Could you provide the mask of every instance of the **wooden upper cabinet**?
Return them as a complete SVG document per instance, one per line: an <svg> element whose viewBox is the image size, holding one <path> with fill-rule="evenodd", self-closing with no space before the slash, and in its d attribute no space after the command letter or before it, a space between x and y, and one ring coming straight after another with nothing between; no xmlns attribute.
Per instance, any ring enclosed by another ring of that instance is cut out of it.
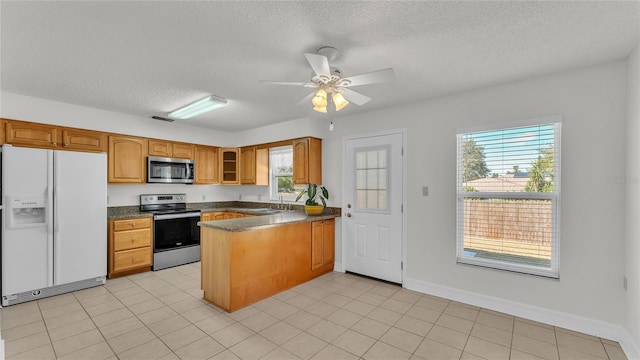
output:
<svg viewBox="0 0 640 360"><path fill-rule="evenodd" d="M79 151L104 152L107 150L107 135L101 132L95 131L71 128L61 127L53 125L41 124L11 120L5 120L4 124L4 128L6 135L5 143L21 146L51 149L58 149Z"/></svg>
<svg viewBox="0 0 640 360"><path fill-rule="evenodd" d="M163 157L172 158L177 158L194 159L194 146L191 144L182 143L178 143L167 141L162 140L148 139L148 155L151 156Z"/></svg>
<svg viewBox="0 0 640 360"><path fill-rule="evenodd" d="M239 148L219 148L220 168L220 183L223 184L236 184L236 185L240 183L239 174Z"/></svg>
<svg viewBox="0 0 640 360"><path fill-rule="evenodd" d="M6 143L8 144L24 146L30 147L47 148L53 149L58 147L59 135L59 127L50 125L32 123L17 121L7 121L5 126L6 138Z"/></svg>
<svg viewBox="0 0 640 360"><path fill-rule="evenodd" d="M256 146L250 146L246 147L242 147L240 150L240 184L256 184L256 163L255 159L256 151Z"/></svg>
<svg viewBox="0 0 640 360"><path fill-rule="evenodd" d="M269 185L269 148L264 148L262 149L256 149L255 163L256 173L256 180L255 185Z"/></svg>
<svg viewBox="0 0 640 360"><path fill-rule="evenodd" d="M172 156L170 157L179 158L190 159L194 159L194 146L193 144L183 143L172 143Z"/></svg>
<svg viewBox="0 0 640 360"><path fill-rule="evenodd" d="M105 152L107 149L107 136L105 133L93 131L76 129L64 128L62 131L62 148L66 150L94 151L99 152Z"/></svg>
<svg viewBox="0 0 640 360"><path fill-rule="evenodd" d="M308 137L310 138L293 139L293 180L294 184L310 184L308 183L322 184L322 154L321 139Z"/></svg>
<svg viewBox="0 0 640 360"><path fill-rule="evenodd" d="M219 161L218 148L209 146L195 146L195 184L219 184L219 167L218 163Z"/></svg>
<svg viewBox="0 0 640 360"><path fill-rule="evenodd" d="M146 167L147 145L147 140L142 138L126 136L112 135L109 138L108 165L108 183L146 183Z"/></svg>
<svg viewBox="0 0 640 360"><path fill-rule="evenodd" d="M159 140L149 139L148 142L148 156L167 157L171 157L172 152L171 147L171 142Z"/></svg>
<svg viewBox="0 0 640 360"><path fill-rule="evenodd" d="M248 147L244 147L240 149L240 184L263 185L269 185L269 148L258 148L255 146L250 146Z"/></svg>

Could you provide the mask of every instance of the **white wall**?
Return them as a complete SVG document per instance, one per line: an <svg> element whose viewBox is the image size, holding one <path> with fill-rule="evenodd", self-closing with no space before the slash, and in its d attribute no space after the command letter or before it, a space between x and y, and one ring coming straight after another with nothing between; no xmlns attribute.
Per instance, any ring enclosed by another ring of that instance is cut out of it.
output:
<svg viewBox="0 0 640 360"><path fill-rule="evenodd" d="M429 101L334 120L335 131L323 133L324 184L332 190L339 203L341 194L342 136L385 129L406 128L408 135L406 154L408 158L407 202L405 206L407 225L407 285L420 289L454 289L461 293L474 294L570 315L618 325L625 324L625 293L622 286L624 267L625 186L609 180L612 175L625 176L626 67L624 62L609 64L445 97ZM482 124L500 123L555 114L562 115L562 192L560 280L556 280L455 264L456 231L456 129ZM427 185L431 191L428 197L422 197L421 187Z"/></svg>
<svg viewBox="0 0 640 360"><path fill-rule="evenodd" d="M625 271L627 278L627 297L626 301L627 321L626 327L636 347L636 356L640 356L640 43L627 61L628 80L627 87L627 116L626 139L627 146L626 173L622 179L626 187L626 216L625 261L626 266Z"/></svg>
<svg viewBox="0 0 640 360"><path fill-rule="evenodd" d="M330 205L341 206L342 136L387 129L406 128L408 165L406 217L407 223L407 277L404 283L420 289L446 289L523 306L608 324L627 325L638 343L638 286L640 275L636 264L625 266L625 249L635 251L627 262L637 263L638 228L625 230L625 206L636 206L634 202L625 202L625 193L637 192L637 185L611 181L612 176L636 176L639 155L636 137L630 134L633 154L626 162L625 132L637 131L640 114L636 107L627 111L627 63L617 62L596 67L558 74L353 116L333 119L335 130L328 132L326 119L303 119L231 135L218 133L204 134L201 129L180 131L160 122L3 93L1 116L78 127L200 143L238 145L277 140L282 133L289 138L309 135L323 138L323 182L331 191ZM553 114L563 115L562 152L562 215L560 281L455 264L455 189L456 129L481 124L500 123ZM230 187L204 186L205 191L182 185L167 185L190 191L193 197L210 196L226 200L243 194L243 201L269 193L267 187L251 186ZM154 185L111 185L108 192L114 205L136 205L138 193L155 191ZM638 81L629 83L629 100L637 101ZM629 70L638 73L637 51L629 62ZM629 281L629 292L623 291L622 280L626 270ZM422 198L421 188L429 185L431 195ZM638 212L637 207L628 216L635 222ZM627 313L635 312L634 319L627 320ZM635 164L627 171L631 161Z"/></svg>
<svg viewBox="0 0 640 360"><path fill-rule="evenodd" d="M195 127L177 122L167 122L107 111L10 93L2 92L0 96L0 116L6 118L80 128L85 129L162 139L187 142L206 145L227 146L234 146L233 134Z"/></svg>
<svg viewBox="0 0 640 360"><path fill-rule="evenodd" d="M4 92L0 94L0 117L101 131L209 145L224 146L235 146L233 134L194 127L176 122L165 122L91 108L15 94ZM186 193L189 202L221 201L238 199L238 194L230 188L212 185L144 184L146 185L108 185L108 206L139 205L139 195L145 193L168 193L173 192Z"/></svg>
<svg viewBox="0 0 640 360"><path fill-rule="evenodd" d="M404 285L418 290L444 293L479 301L489 307L497 303L498 310L516 312L582 331L620 340L620 331L626 322L625 293L623 288L625 239L625 186L616 180L625 176L626 86L626 65L623 61L610 64L473 91L432 100L333 120L336 128L331 133L319 119L315 135L323 139L323 183L332 192L331 205L341 206L342 144L343 136L388 129L406 128L408 134L406 154L408 158L406 219L407 223L407 277ZM456 129L482 124L500 123L555 114L562 115L562 192L560 280L556 280L455 264ZM421 186L430 187L429 197L422 197ZM278 133L278 125L269 127L269 132ZM248 189L242 191L260 193L260 189ZM637 296L629 303L637 307Z"/></svg>

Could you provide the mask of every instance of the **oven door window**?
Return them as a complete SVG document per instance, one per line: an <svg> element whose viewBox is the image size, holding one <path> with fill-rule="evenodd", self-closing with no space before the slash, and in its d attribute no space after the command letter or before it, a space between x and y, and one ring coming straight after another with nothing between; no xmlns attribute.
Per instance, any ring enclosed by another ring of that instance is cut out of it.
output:
<svg viewBox="0 0 640 360"><path fill-rule="evenodd" d="M197 224L200 218L199 216L197 217L193 217L170 219L156 220L154 224L154 252L157 252L181 247L199 245L200 243L200 230Z"/></svg>

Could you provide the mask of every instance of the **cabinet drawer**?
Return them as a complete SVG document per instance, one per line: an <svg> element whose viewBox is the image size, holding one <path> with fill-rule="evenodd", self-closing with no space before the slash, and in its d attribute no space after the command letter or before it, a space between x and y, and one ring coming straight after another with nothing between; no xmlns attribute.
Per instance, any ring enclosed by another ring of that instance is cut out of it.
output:
<svg viewBox="0 0 640 360"><path fill-rule="evenodd" d="M115 220L113 224L113 230L116 231L131 230L136 229L151 228L151 218L138 218L134 219L120 220Z"/></svg>
<svg viewBox="0 0 640 360"><path fill-rule="evenodd" d="M137 248L143 247L147 247L151 246L151 241L152 235L150 229L136 229L138 230L120 231L114 233L114 240L113 244L114 248L114 251L118 251Z"/></svg>
<svg viewBox="0 0 640 360"><path fill-rule="evenodd" d="M137 249L121 251L114 253L114 258L113 271L122 271L143 266L151 266L151 247L146 247Z"/></svg>

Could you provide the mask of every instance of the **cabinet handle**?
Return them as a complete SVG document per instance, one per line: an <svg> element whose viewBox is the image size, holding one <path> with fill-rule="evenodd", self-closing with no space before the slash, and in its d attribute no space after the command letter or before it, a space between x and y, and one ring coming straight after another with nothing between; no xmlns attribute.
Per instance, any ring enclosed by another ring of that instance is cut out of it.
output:
<svg viewBox="0 0 640 360"><path fill-rule="evenodd" d="M64 143L63 146L66 147L69 145L68 143Z"/></svg>
<svg viewBox="0 0 640 360"><path fill-rule="evenodd" d="M135 226L135 223L132 223L130 224L132 228L133 227Z"/></svg>
<svg viewBox="0 0 640 360"><path fill-rule="evenodd" d="M56 146L57 144L57 142L52 142L52 145Z"/></svg>

